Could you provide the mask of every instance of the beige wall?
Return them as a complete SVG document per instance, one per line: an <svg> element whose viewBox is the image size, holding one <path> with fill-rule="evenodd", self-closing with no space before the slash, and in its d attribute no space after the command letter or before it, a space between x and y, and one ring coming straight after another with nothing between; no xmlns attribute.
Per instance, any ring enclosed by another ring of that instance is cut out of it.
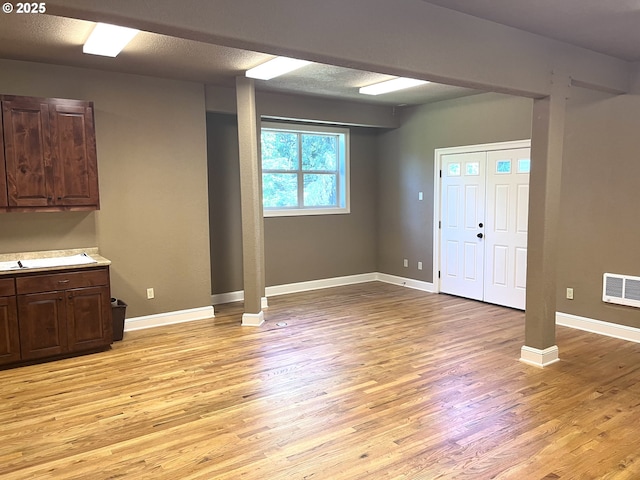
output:
<svg viewBox="0 0 640 480"><path fill-rule="evenodd" d="M528 99L488 93L407 109L402 116L402 126L381 136L380 143L379 183L378 265L381 272L428 282L433 282L433 202L434 150L438 148L525 139L530 138L532 101ZM423 262L423 271L417 269L417 261ZM409 262L409 268L402 267L405 257ZM419 191L423 192L423 201L418 200Z"/></svg>
<svg viewBox="0 0 640 480"><path fill-rule="evenodd" d="M269 286L372 272L376 271L376 185L377 131L365 128L351 128L351 214L265 218L265 253L266 285ZM237 125L235 115L207 113L210 185L211 249L212 288L214 294L242 290L242 264ZM305 117L313 116L308 111Z"/></svg>
<svg viewBox="0 0 640 480"><path fill-rule="evenodd" d="M127 317L167 312L210 305L210 294L206 144L204 87L198 84L92 70L4 60L0 60L0 92L9 94L94 100L101 203L101 211L87 213L22 213L0 214L0 252L8 252L98 246L102 254L113 262L111 269L112 294L128 303ZM146 287L155 288L155 300L146 300Z"/></svg>
<svg viewBox="0 0 640 480"><path fill-rule="evenodd" d="M602 303L602 276L605 272L640 276L640 232L638 208L640 204L640 136L637 129L640 124L640 94L611 96L573 87L568 103L565 136L562 181L562 199L558 264L557 311L640 328L640 309ZM566 300L566 287L574 288L574 301Z"/></svg>

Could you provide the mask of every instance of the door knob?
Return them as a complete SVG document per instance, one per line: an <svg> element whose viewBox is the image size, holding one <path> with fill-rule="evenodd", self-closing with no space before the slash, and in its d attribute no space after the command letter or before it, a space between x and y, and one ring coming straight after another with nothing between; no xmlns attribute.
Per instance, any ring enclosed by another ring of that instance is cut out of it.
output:
<svg viewBox="0 0 640 480"><path fill-rule="evenodd" d="M478 238L482 239L483 237L483 233L479 233L477 234L477 238Z"/></svg>

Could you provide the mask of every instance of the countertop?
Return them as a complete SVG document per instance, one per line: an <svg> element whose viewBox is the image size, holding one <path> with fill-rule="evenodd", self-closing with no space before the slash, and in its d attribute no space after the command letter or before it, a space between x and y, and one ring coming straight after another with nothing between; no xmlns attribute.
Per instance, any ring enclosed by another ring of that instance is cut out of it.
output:
<svg viewBox="0 0 640 480"><path fill-rule="evenodd" d="M110 265L111 261L101 256L97 247L90 247L88 248L27 252L0 254L0 262L14 262L26 260L45 259L50 259L64 257L69 257L77 255L85 254L96 262L89 263L51 266L36 268L23 268L4 270L0 270L0 276L22 274L37 272L48 272L73 269L90 268L102 267Z"/></svg>

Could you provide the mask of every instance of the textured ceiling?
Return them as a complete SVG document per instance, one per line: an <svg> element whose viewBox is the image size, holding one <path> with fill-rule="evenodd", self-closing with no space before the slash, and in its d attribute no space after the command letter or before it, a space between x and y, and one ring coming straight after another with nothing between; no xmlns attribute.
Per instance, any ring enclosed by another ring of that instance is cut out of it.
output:
<svg viewBox="0 0 640 480"><path fill-rule="evenodd" d="M93 22L46 15L0 15L0 58L32 61L107 70L201 82L206 84L228 86L234 85L236 76L241 75L248 69L270 59L271 55L193 41L146 32L139 33L125 49L115 58L82 54L82 46L95 25ZM415 105L479 93L474 90L438 84L429 84L400 92L375 97L360 95L357 88L394 77L386 75L320 64L311 64L293 73L268 81L256 81L256 89L346 99L369 103L392 105Z"/></svg>
<svg viewBox="0 0 640 480"><path fill-rule="evenodd" d="M234 77L272 57L267 54L225 47L145 32L141 32L117 58L108 58L82 54L82 45L93 28L94 22L44 15L0 15L0 58L34 61L195 81L207 84L229 86L234 85ZM629 61L640 61L640 0L423 0L429 3L559 40ZM392 105L414 105L479 93L473 90L437 84L431 84L396 93L375 97L364 96L357 93L359 87L392 78L386 75L320 64L312 64L298 71L270 81L255 81L258 89L346 99L363 102Z"/></svg>

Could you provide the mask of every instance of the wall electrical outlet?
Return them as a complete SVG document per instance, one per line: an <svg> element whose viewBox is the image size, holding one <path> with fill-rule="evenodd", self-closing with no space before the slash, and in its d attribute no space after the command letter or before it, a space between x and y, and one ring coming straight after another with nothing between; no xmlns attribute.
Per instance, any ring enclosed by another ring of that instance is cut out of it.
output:
<svg viewBox="0 0 640 480"><path fill-rule="evenodd" d="M574 293L573 288L567 288L566 291L566 298L572 300L574 299Z"/></svg>
<svg viewBox="0 0 640 480"><path fill-rule="evenodd" d="M408 267L408 259L404 259L403 263L404 267Z"/></svg>
<svg viewBox="0 0 640 480"><path fill-rule="evenodd" d="M421 201L423 200L423 192L419 192L418 196L418 200Z"/></svg>
<svg viewBox="0 0 640 480"><path fill-rule="evenodd" d="M419 261L417 265L418 270L422 270L423 267L422 262Z"/></svg>
<svg viewBox="0 0 640 480"><path fill-rule="evenodd" d="M155 297L154 290L153 288L147 288L147 299L153 299Z"/></svg>

